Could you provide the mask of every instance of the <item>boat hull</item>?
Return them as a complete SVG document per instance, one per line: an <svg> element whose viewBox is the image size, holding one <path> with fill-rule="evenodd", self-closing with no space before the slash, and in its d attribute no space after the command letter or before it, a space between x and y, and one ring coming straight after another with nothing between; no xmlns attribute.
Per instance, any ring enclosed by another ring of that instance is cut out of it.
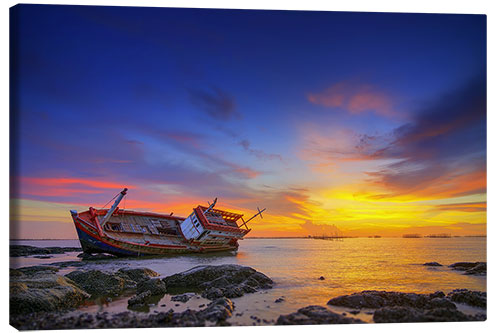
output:
<svg viewBox="0 0 500 333"><path fill-rule="evenodd" d="M178 241L174 244L157 244L151 243L143 244L115 237L111 237L101 229L93 222L80 218L79 215L74 215L73 219L75 226L83 252L88 253L107 253L119 256L136 256L167 255L177 254L198 253L226 251L233 251L238 249L238 244L226 246L203 247L187 242L183 243Z"/></svg>

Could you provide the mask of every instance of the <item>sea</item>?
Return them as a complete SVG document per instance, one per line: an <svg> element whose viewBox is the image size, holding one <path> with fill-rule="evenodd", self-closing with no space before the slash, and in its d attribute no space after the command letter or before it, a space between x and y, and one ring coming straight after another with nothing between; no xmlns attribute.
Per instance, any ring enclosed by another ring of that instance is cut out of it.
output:
<svg viewBox="0 0 500 333"><path fill-rule="evenodd" d="M455 289L465 288L471 290L486 291L486 276L465 275L448 267L451 263L486 261L486 237L454 237L450 238L348 238L331 240L306 238L288 239L246 239L240 242L239 251L226 253L177 255L169 257L121 258L87 264L83 267L64 267L59 273L64 274L76 269L95 269L112 271L124 267L147 267L157 272L163 277L184 271L199 265L239 264L252 267L270 277L275 283L273 288L233 299L236 314L228 321L238 325L261 325L271 323L281 314L287 314L309 305L325 306L329 299L338 296L369 290L379 290L424 293L439 291L447 293ZM171 302L169 294L157 299L150 306L137 310L144 312L164 311L169 308L180 311L190 308L197 310L209 301L202 298L195 298L186 303ZM126 311L129 294L114 298L94 299L86 303L80 310L87 312L100 311L117 312ZM48 264L55 262L80 260L77 252L70 252L43 259L31 257L10 258L11 268ZM10 243L43 247L55 246L66 247L80 247L79 240L17 240ZM351 309L327 306L333 310L368 321L372 318L371 313L362 311L358 314L345 313ZM474 313L478 310L464 305L458 308L467 313ZM444 266L423 266L428 262L437 262Z"/></svg>

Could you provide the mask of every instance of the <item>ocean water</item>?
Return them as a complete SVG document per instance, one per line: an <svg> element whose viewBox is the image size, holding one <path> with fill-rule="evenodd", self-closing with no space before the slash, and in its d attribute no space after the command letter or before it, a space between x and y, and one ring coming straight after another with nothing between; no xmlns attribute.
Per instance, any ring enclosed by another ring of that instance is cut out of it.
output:
<svg viewBox="0 0 500 333"><path fill-rule="evenodd" d="M126 258L87 264L84 269L116 270L122 267L148 267L165 276L184 271L198 265L236 264L250 266L267 275L275 282L274 288L234 299L235 305L235 315L229 320L240 325L266 324L255 320L255 316L270 322L281 314L286 314L308 305L325 305L333 297L368 290L378 290L427 293L440 290L446 293L458 288L486 291L486 277L465 275L446 266L461 261L486 261L486 237L458 237L454 238L422 238L414 239L392 238L351 238L340 240L296 239L246 239L240 242L239 252L214 254L197 254L167 257ZM98 299L88 303L81 311L123 311L127 309L127 296L109 300ZM166 295L149 307L140 311L156 311L172 308L178 312L190 308L196 309L208 300L194 299L185 304L176 304L170 301L170 295ZM75 253L67 253L48 259L24 258L11 258L11 267L28 266L60 261L80 260ZM17 241L13 243L36 246L79 246L77 239L56 241ZM430 267L421 265L433 261L439 262L443 267ZM369 315L362 311L357 317L366 320L371 320ZM76 268L68 267L59 272L64 274ZM274 301L282 296L286 301L278 303ZM341 312L348 309L330 307ZM470 312L474 310L466 307L462 311Z"/></svg>

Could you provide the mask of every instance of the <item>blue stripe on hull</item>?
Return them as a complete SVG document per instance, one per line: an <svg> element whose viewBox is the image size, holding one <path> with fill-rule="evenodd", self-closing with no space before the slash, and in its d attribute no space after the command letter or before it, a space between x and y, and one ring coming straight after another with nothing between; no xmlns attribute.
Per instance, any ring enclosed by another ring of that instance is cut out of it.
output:
<svg viewBox="0 0 500 333"><path fill-rule="evenodd" d="M117 247L109 245L90 235L86 233L77 227L76 229L83 251L87 253L107 253L116 255L121 256L147 256L152 254L138 252L121 249ZM220 252L238 250L238 245L233 248L217 249L218 248L206 249L203 251L190 251L193 252Z"/></svg>
<svg viewBox="0 0 500 333"><path fill-rule="evenodd" d="M109 245L89 235L83 231L76 227L80 242L84 251L90 253L102 252L119 255L132 256L138 256L143 254L136 252L129 251L117 248Z"/></svg>

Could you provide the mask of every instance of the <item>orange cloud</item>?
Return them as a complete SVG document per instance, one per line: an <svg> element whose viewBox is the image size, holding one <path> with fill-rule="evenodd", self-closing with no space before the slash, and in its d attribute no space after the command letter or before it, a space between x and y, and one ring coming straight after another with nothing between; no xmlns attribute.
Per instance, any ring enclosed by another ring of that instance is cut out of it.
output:
<svg viewBox="0 0 500 333"><path fill-rule="evenodd" d="M445 211L448 210L467 212L477 212L486 211L486 202L473 202L471 203L462 203L448 204L438 205L437 204L436 209Z"/></svg>
<svg viewBox="0 0 500 333"><path fill-rule="evenodd" d="M83 185L95 188L116 189L120 189L124 187L123 183L119 183L100 181L91 180L80 178L41 178L25 177L21 177L21 182L23 183L36 185L47 186L63 186L79 184L77 185ZM134 188L133 186L129 186L129 188Z"/></svg>
<svg viewBox="0 0 500 333"><path fill-rule="evenodd" d="M128 184L105 181L101 181L78 178L47 178L21 177L16 180L22 195L30 195L48 197L67 197L85 194L99 194L103 193L103 190L110 189L120 190L125 187L132 188L136 188L133 186L129 186Z"/></svg>
<svg viewBox="0 0 500 333"><path fill-rule="evenodd" d="M316 236L342 236L343 233L341 232L339 228L332 224L322 223L315 223L311 221L307 221L299 226L303 229L304 229L307 234L307 235Z"/></svg>
<svg viewBox="0 0 500 333"><path fill-rule="evenodd" d="M382 200L387 199L392 200L396 199L405 201L409 201L446 198L457 197L486 192L486 170L475 170L477 171L448 174L442 174L435 178L423 179L417 184L415 184L411 187L406 186L404 179L402 177L394 178L390 176L377 175L377 173L368 173L377 178L373 183L389 190L388 193L374 195L370 198L377 200Z"/></svg>
<svg viewBox="0 0 500 333"><path fill-rule="evenodd" d="M357 84L346 82L339 82L319 93L309 93L307 96L309 102L331 108L343 108L353 114L359 114L368 111L373 111L378 114L385 116L392 116L396 115L393 108L393 100L385 93L370 85L364 84Z"/></svg>
<svg viewBox="0 0 500 333"><path fill-rule="evenodd" d="M246 167L242 167L234 166L234 172L236 172L244 175L248 178L250 179L255 178L260 175L260 172L254 170Z"/></svg>

